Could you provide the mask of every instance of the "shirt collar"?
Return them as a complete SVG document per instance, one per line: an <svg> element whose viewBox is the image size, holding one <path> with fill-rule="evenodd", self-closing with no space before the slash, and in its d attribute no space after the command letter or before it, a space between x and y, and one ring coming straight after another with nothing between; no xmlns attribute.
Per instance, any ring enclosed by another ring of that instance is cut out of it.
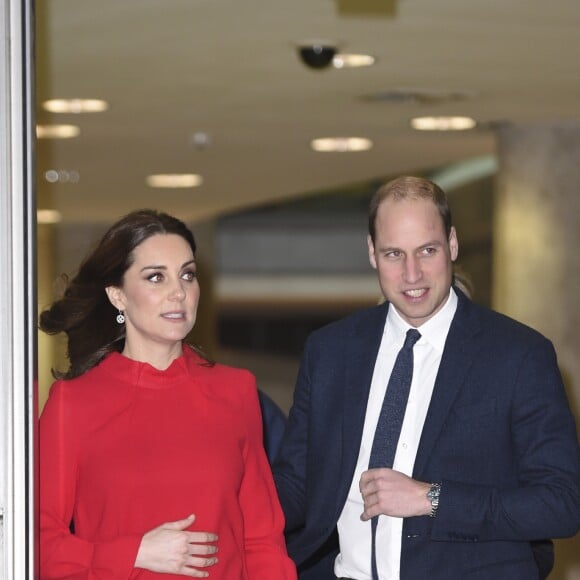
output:
<svg viewBox="0 0 580 580"><path fill-rule="evenodd" d="M417 328L421 334L421 338L417 344L428 343L442 355L449 329L457 308L458 300L457 296L453 288L450 288L449 295L443 307L431 318L426 322ZM388 328L399 335L404 335L412 326L405 321L398 312L393 304L389 304L385 329Z"/></svg>

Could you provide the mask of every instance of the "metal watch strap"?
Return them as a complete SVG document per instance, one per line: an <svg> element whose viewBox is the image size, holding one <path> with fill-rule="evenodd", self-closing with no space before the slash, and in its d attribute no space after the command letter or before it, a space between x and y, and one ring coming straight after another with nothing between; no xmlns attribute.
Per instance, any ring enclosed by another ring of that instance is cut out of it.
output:
<svg viewBox="0 0 580 580"><path fill-rule="evenodd" d="M439 504L440 495L441 489L441 484L437 483L431 483L431 487L427 493L427 497L431 503L431 513L429 514L432 518L436 517Z"/></svg>

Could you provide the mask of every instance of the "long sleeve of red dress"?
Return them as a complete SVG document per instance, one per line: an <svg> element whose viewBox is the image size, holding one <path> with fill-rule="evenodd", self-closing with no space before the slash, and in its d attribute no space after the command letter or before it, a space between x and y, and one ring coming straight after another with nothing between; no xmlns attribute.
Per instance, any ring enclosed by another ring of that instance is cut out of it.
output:
<svg viewBox="0 0 580 580"><path fill-rule="evenodd" d="M155 573L133 567L143 534L163 523L197 514L192 530L218 533L218 563L207 569L211 580L295 580L297 571L286 553L283 537L283 518L262 443L261 425L255 380L249 372L218 365L209 367L189 349L164 372L113 353L95 368L75 380L55 382L40 421L40 566L42 579L109 580L177 579L185 576ZM74 520L74 534L70 532L70 521Z"/></svg>

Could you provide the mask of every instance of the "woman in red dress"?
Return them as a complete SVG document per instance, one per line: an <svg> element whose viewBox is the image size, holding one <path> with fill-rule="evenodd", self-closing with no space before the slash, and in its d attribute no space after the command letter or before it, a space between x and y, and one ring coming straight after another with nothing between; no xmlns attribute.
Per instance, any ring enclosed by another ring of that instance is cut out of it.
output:
<svg viewBox="0 0 580 580"><path fill-rule="evenodd" d="M190 577L229 580L296 580L296 569L286 553L283 536L283 517L262 443L262 431L255 379L249 372L212 363L184 341L195 322L200 292L196 276L195 243L191 231L178 219L149 209L130 213L110 228L67 286L64 296L40 315L40 328L49 333L67 333L70 370L57 376L40 421L40 567L42 579L87 579L117 580Z"/></svg>

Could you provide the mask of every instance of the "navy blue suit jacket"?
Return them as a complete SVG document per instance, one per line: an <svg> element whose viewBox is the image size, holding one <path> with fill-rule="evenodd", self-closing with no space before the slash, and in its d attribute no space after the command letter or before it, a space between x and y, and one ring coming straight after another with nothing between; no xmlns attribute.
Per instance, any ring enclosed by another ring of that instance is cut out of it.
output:
<svg viewBox="0 0 580 580"><path fill-rule="evenodd" d="M443 483L438 516L406 518L402 529L401 580L532 580L540 577L533 549L535 541L575 535L580 528L580 453L574 421L568 405L552 344L537 332L513 320L474 304L458 291L458 307L449 332L419 446L413 476L418 481ZM389 304L364 310L312 333L306 344L286 433L273 471L287 523L288 550L302 572L301 579L325 580L334 578L332 568L337 549L336 523L345 502L357 460L371 381Z"/></svg>

